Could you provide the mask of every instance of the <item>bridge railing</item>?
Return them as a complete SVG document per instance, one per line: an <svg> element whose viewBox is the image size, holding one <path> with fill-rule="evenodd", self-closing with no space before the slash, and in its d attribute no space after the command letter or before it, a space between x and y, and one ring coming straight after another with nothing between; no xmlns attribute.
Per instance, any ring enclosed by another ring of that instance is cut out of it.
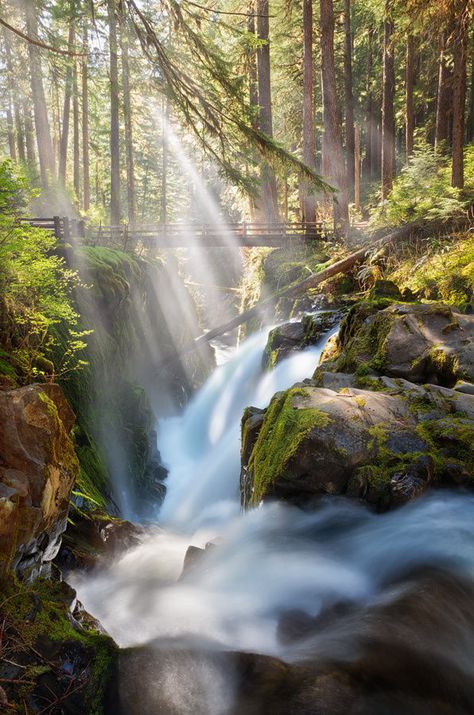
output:
<svg viewBox="0 0 474 715"><path fill-rule="evenodd" d="M55 216L51 217L38 217L20 218L19 222L27 223L33 226L52 231L58 239L65 240L85 237L93 243L104 245L115 245L124 248L161 248L204 246L211 247L229 247L233 245L241 247L264 246L284 246L292 241L321 240L327 238L326 226L321 222L286 222L264 223L257 222L225 223L192 223L138 224L131 227L127 224L86 226L84 221L64 217Z"/></svg>
<svg viewBox="0 0 474 715"><path fill-rule="evenodd" d="M52 217L22 217L18 219L18 223L26 223L34 227L44 229L53 232L57 239L68 240L73 237L80 238L85 236L85 224L84 220L66 217L54 216Z"/></svg>
<svg viewBox="0 0 474 715"><path fill-rule="evenodd" d="M173 247L198 245L211 246L228 246L234 242L240 247L282 245L292 240L324 240L327 236L325 225L321 222L306 223L302 222L276 223L243 223L208 224L200 223L150 224L136 225L132 228L125 224L115 225L102 225L90 228L87 233L89 238L100 243L120 243L126 245L132 242L139 242L145 245L153 243L157 246Z"/></svg>

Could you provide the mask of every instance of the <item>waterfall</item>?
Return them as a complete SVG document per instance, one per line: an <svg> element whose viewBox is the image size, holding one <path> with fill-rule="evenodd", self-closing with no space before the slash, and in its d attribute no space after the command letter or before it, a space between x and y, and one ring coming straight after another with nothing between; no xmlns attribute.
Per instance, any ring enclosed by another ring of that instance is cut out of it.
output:
<svg viewBox="0 0 474 715"><path fill-rule="evenodd" d="M269 503L244 514L239 511L239 424L245 405L266 406L274 393L312 375L324 343L287 358L271 372L262 372L261 359L268 332L264 331L248 339L210 378L180 416L160 423L159 449L169 468L168 493L155 527L150 527L140 543L100 570L89 574L72 574L70 579L86 609L96 616L120 646L148 645L154 650L166 649L159 677L148 662L145 688L152 703L173 703L172 713L222 715L228 710L233 684L225 679L223 662L209 653L235 651L268 654L293 663L310 658L350 662L366 643L379 612L408 588L412 574L442 568L471 580L474 576L474 495L437 491L396 511L379 516L363 506L338 496L322 499L318 509L306 512L283 503ZM429 624L421 622L420 648L437 653L466 669L470 679L474 674L470 653L473 645L470 631L464 636L463 616L455 615L449 625L452 635L435 634ZM287 613L302 612L314 623L341 607L343 615L301 641L289 642L281 637L281 625ZM189 545L203 547L211 541L196 565L182 574L184 556ZM198 647L204 653L189 665L186 656L170 655ZM450 614L450 603L434 601L437 614ZM387 626L398 628L389 612ZM153 704L152 711L166 711ZM375 614L371 623L366 614Z"/></svg>
<svg viewBox="0 0 474 715"><path fill-rule="evenodd" d="M169 471L167 496L158 517L161 523L180 526L192 531L206 523L215 524L239 512L240 422L244 409L249 405L262 408L267 406L271 398L277 391L285 389L311 375L318 364L321 352L328 338L335 330L324 337L318 345L296 353L280 363L271 371L262 371L262 355L268 332L268 328L244 341L225 364L217 369L180 416L164 420L159 425L159 449L163 460Z"/></svg>

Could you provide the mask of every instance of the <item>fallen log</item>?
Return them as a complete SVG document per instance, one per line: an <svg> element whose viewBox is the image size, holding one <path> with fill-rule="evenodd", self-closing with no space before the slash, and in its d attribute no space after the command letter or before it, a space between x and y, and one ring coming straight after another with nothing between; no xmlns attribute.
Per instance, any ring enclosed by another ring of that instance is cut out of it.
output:
<svg viewBox="0 0 474 715"><path fill-rule="evenodd" d="M289 287L278 292L228 321L214 328L194 339L192 343L182 349L179 353L180 357L194 351L207 342L234 329L256 317L266 308L282 298L292 297L302 294L334 276L349 271L358 263L362 261L370 254L376 252L392 243L403 241L414 235L418 237L427 237L431 235L448 231L464 230L472 225L469 215L448 221L440 219L432 221L414 222L395 229L386 235L366 245L323 270ZM169 361L165 360L161 367Z"/></svg>

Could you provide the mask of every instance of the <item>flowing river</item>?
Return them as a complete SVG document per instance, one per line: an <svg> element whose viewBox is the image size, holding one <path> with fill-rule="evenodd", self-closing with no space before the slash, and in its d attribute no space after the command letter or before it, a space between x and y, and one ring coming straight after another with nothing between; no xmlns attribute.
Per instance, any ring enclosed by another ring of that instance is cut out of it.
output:
<svg viewBox="0 0 474 715"><path fill-rule="evenodd" d="M265 408L274 393L312 375L329 333L319 346L294 354L270 372L262 372L261 362L268 329L249 338L215 371L180 416L163 420L159 426L159 449L169 472L165 502L156 516L157 526L149 528L142 541L104 569L87 575L72 574L71 581L86 609L96 617L119 645L175 648L190 644L222 651L239 651L272 655L289 662L321 658L346 662L356 657L372 612L381 613L403 593L410 574L443 566L467 579L474 577L474 499L471 495L439 492L382 516L343 498L326 498L316 510L306 512L282 503L267 504L247 513L241 513L239 495L240 445L240 419L247 404ZM232 688L215 666L210 670L201 663L199 668L181 667L155 681L172 704L165 707L140 706L136 712L220 715L229 712ZM443 649L443 659L452 660L472 679L474 672L472 633L456 621L451 627L463 633L459 640L425 629L420 648ZM282 638L282 619L294 612L306 614L316 624L321 617L321 629L313 629L306 639ZM185 553L189 545L202 546L212 543L196 564L181 577ZM324 621L324 615L335 611L343 615Z"/></svg>

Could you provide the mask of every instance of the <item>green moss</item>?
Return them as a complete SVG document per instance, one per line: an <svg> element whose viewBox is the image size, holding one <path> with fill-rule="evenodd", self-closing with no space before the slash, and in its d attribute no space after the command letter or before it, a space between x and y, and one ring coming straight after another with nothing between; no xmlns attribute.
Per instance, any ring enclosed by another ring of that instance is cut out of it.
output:
<svg viewBox="0 0 474 715"><path fill-rule="evenodd" d="M0 602L0 612L4 626L12 639L22 643L23 650L29 660L27 667L28 678L32 683L24 687L23 697L33 696L43 676L47 676L51 669L60 668L63 653L77 649L83 659L87 664L81 677L80 698L85 712L98 715L103 712L104 695L117 658L117 648L109 637L94 630L84 628L70 618L63 582L38 579L31 585L26 585L11 577L2 581L2 598ZM55 674L55 679L61 688L60 682Z"/></svg>
<svg viewBox="0 0 474 715"><path fill-rule="evenodd" d="M457 460L462 463L474 482L474 426L472 421L461 416L448 415L440 419L422 421L417 427L416 430L420 437L429 443L432 448L432 453L435 463L437 476L441 478L444 476L447 461Z"/></svg>
<svg viewBox="0 0 474 715"><path fill-rule="evenodd" d="M426 299L439 300L466 310L473 305L474 287L474 250L472 238L472 234L461 234L446 238L444 244L438 240L432 247L428 243L428 248L424 257L416 256L418 267L414 267L414 255L409 255L392 270L390 277L404 287L409 289Z"/></svg>
<svg viewBox="0 0 474 715"><path fill-rule="evenodd" d="M316 429L325 429L332 421L331 417L322 410L309 407L294 407L294 397L306 398L307 392L302 388L293 388L285 392L277 393L273 398L267 411L258 437L250 458L248 468L253 472L254 490L251 501L252 504L258 504L271 485L282 475L301 444L309 433Z"/></svg>

